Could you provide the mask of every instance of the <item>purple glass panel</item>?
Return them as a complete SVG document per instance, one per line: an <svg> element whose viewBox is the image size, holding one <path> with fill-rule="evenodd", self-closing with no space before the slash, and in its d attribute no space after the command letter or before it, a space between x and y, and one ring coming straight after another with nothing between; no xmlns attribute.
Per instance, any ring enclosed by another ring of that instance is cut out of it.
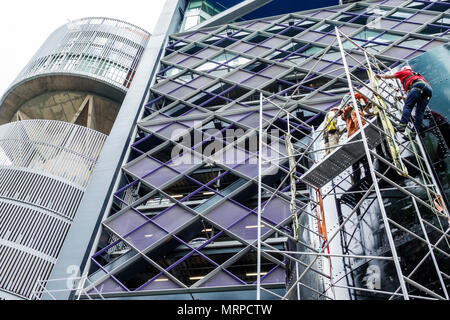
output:
<svg viewBox="0 0 450 320"><path fill-rule="evenodd" d="M257 239L258 225L258 218L255 214L251 214L237 224L228 230L230 231L243 239L252 241ZM263 237L272 230L268 226L268 222L263 221L261 227L261 233L262 237Z"/></svg>
<svg viewBox="0 0 450 320"><path fill-rule="evenodd" d="M340 99L335 100L337 101L327 102L318 102L314 103L314 101L308 102L308 106L309 106L318 110L322 110L320 111L326 110L340 102Z"/></svg>
<svg viewBox="0 0 450 320"><path fill-rule="evenodd" d="M266 206L264 211L262 212L262 216L267 219L274 222L274 223L279 224L290 216L290 205L287 201L283 200L278 197L275 197L266 205L267 202L263 204L263 207ZM257 209L256 207L255 210Z"/></svg>
<svg viewBox="0 0 450 320"><path fill-rule="evenodd" d="M418 51L417 51L411 54L406 57L404 58L408 60L409 60L424 53L425 52L420 50Z"/></svg>
<svg viewBox="0 0 450 320"><path fill-rule="evenodd" d="M146 126L143 128L145 128L150 131L152 132L156 132L162 128L168 125L167 123L165 124L159 124Z"/></svg>
<svg viewBox="0 0 450 320"><path fill-rule="evenodd" d="M172 162L168 163L167 166L181 173L182 173L191 168L192 168L193 165L198 164L202 162L201 158L191 153L188 153L184 152L181 156L172 160Z"/></svg>
<svg viewBox="0 0 450 320"><path fill-rule="evenodd" d="M167 82L159 84L152 89L154 89L166 94L174 90L179 87L180 87L180 84L174 81L170 80Z"/></svg>
<svg viewBox="0 0 450 320"><path fill-rule="evenodd" d="M262 46L258 46L252 49L247 51L246 53L257 57L264 55L267 51L271 50L271 48L269 47Z"/></svg>
<svg viewBox="0 0 450 320"><path fill-rule="evenodd" d="M302 65L302 69L303 68L310 70L317 71L322 69L329 65L331 63L321 60L313 59L309 61Z"/></svg>
<svg viewBox="0 0 450 320"><path fill-rule="evenodd" d="M413 52L413 50L408 49L395 46L387 50L382 54L385 55L398 58L403 58L407 56Z"/></svg>
<svg viewBox="0 0 450 320"><path fill-rule="evenodd" d="M97 286L96 285L96 289L93 289L88 292L88 294L95 294L99 292L104 293L125 292L126 290L119 285L114 279L109 278L103 282Z"/></svg>
<svg viewBox="0 0 450 320"><path fill-rule="evenodd" d="M186 67L190 67L202 61L201 59L193 57L189 57L191 58L185 60L181 62L178 62L178 64Z"/></svg>
<svg viewBox="0 0 450 320"><path fill-rule="evenodd" d="M280 99L276 97L274 97L269 99L270 101L279 106L281 106L285 104L285 101ZM270 111L263 111L268 114L273 115L272 111L268 110ZM273 104L268 102L264 102L269 106L273 106ZM277 108L275 114L277 114L279 110Z"/></svg>
<svg viewBox="0 0 450 320"><path fill-rule="evenodd" d="M273 37L267 40L262 43L263 46L273 48L277 47L282 43L286 41L286 40L275 37Z"/></svg>
<svg viewBox="0 0 450 320"><path fill-rule="evenodd" d="M237 113L239 114L229 115L224 116L225 118L234 122L240 122L240 120L250 114L251 113Z"/></svg>
<svg viewBox="0 0 450 320"><path fill-rule="evenodd" d="M244 71L239 70L235 72L230 74L227 76L225 78L232 81L240 83L241 82L249 78L252 74L249 73Z"/></svg>
<svg viewBox="0 0 450 320"><path fill-rule="evenodd" d="M186 210L178 206L174 206L167 211L151 220L169 232L171 232L183 225L194 217L193 215Z"/></svg>
<svg viewBox="0 0 450 320"><path fill-rule="evenodd" d="M197 123L199 123L203 121L201 120L185 120L183 121L177 121L180 123L184 125L185 127L185 129L189 130Z"/></svg>
<svg viewBox="0 0 450 320"><path fill-rule="evenodd" d="M247 26L248 29L253 30L261 30L269 26L271 24L263 21L259 21L254 23L253 23Z"/></svg>
<svg viewBox="0 0 450 320"><path fill-rule="evenodd" d="M132 210L131 208L122 214L121 214L109 222L105 224L122 237L143 224L148 221L146 218Z"/></svg>
<svg viewBox="0 0 450 320"><path fill-rule="evenodd" d="M288 68L283 67L276 65L275 65L259 73L262 75L264 75L270 77L275 77L279 75L288 70Z"/></svg>
<svg viewBox="0 0 450 320"><path fill-rule="evenodd" d="M389 0L385 2L384 1L383 5L392 6L397 6L407 1L405 0Z"/></svg>
<svg viewBox="0 0 450 320"><path fill-rule="evenodd" d="M216 223L225 228L226 228L233 224L238 220L242 218L250 212L237 205L228 200L227 200L218 207L211 212L207 214L207 217Z"/></svg>
<svg viewBox="0 0 450 320"><path fill-rule="evenodd" d="M244 124L252 128L258 128L259 126L259 114L256 112L251 115L240 121L238 122ZM273 119L271 117L264 114L263 113L263 118L269 121Z"/></svg>
<svg viewBox="0 0 450 320"><path fill-rule="evenodd" d="M421 24L416 24L405 22L404 22L399 25L395 27L395 31L412 32L416 30L418 28L422 26Z"/></svg>
<svg viewBox="0 0 450 320"><path fill-rule="evenodd" d="M310 41L314 42L317 39L323 36L324 34L317 32L313 31L309 31L299 36L302 40Z"/></svg>
<svg viewBox="0 0 450 320"><path fill-rule="evenodd" d="M280 152L281 152L280 147L281 149L282 145L278 143L273 143L270 148L263 147L262 152L262 156L264 161L268 161L268 160L272 161L272 163L276 165L277 164L281 162L280 158L283 157Z"/></svg>
<svg viewBox="0 0 450 320"><path fill-rule="evenodd" d="M249 155L244 151L236 148L237 147L231 147L233 148L228 148L222 152L215 155L214 156L213 158L216 162L224 164L231 168L240 163L244 163L246 159Z"/></svg>
<svg viewBox="0 0 450 320"><path fill-rule="evenodd" d="M190 86L198 89L204 87L204 86L214 80L210 78L205 76L200 76L198 77L192 81L187 84Z"/></svg>
<svg viewBox="0 0 450 320"><path fill-rule="evenodd" d="M164 290L167 289L176 289L180 287L164 275L161 275L146 286L140 289L139 291Z"/></svg>
<svg viewBox="0 0 450 320"><path fill-rule="evenodd" d="M231 49L238 52L243 53L253 47L255 46L253 44L249 44L244 42L241 43L239 43L231 48L229 49Z"/></svg>
<svg viewBox="0 0 450 320"><path fill-rule="evenodd" d="M184 115L188 115L190 116L194 115L203 114L204 116L205 112L196 108L194 108L193 111L191 111Z"/></svg>
<svg viewBox="0 0 450 320"><path fill-rule="evenodd" d="M187 127L183 125L176 122L169 126L159 131L158 134L170 139L171 138L184 134L186 134L189 127Z"/></svg>
<svg viewBox="0 0 450 320"><path fill-rule="evenodd" d="M357 64L356 60L362 64L366 63L366 61L364 55L360 54L352 53L348 55L352 56L351 57L351 58L347 56L347 58L346 58L349 65L349 66L353 66ZM336 61L342 64L342 59L339 59Z"/></svg>
<svg viewBox="0 0 450 320"><path fill-rule="evenodd" d="M191 41L196 41L205 37L208 34L206 34L202 32L196 32L198 33L193 33L188 35L183 38L188 39Z"/></svg>
<svg viewBox="0 0 450 320"><path fill-rule="evenodd" d="M128 167L125 167L125 169L138 177L142 178L143 176L157 168L161 166L161 164L156 161L149 158L149 157L145 157L140 160L134 164Z"/></svg>
<svg viewBox="0 0 450 320"><path fill-rule="evenodd" d="M151 118L152 121L159 120L163 120L170 119L170 117L164 114L160 114L156 115L157 116Z"/></svg>
<svg viewBox="0 0 450 320"><path fill-rule="evenodd" d="M272 81L271 80L270 78L266 78L258 75L255 75L255 76L243 82L246 85L255 88L260 87L267 83L268 81Z"/></svg>
<svg viewBox="0 0 450 320"><path fill-rule="evenodd" d="M435 47L440 46L446 43L441 41L435 40L433 40L433 41L427 44L422 48L420 49L423 50L428 50L426 51L430 50Z"/></svg>
<svg viewBox="0 0 450 320"><path fill-rule="evenodd" d="M326 73L329 75L335 76L344 75L345 71L344 66L340 64L332 64L327 67L319 71L325 73ZM328 98L332 95L329 94L325 96Z"/></svg>
<svg viewBox="0 0 450 320"><path fill-rule="evenodd" d="M310 99L317 99L326 98L330 97L330 95L319 91L308 97ZM339 70L334 72L343 73L344 71L345 70L340 71ZM331 70L333 70L332 68Z"/></svg>
<svg viewBox="0 0 450 320"><path fill-rule="evenodd" d="M399 23L399 21L395 20L396 21L392 20L384 19L382 18L377 25L380 28L386 29L390 29L395 25Z"/></svg>
<svg viewBox="0 0 450 320"><path fill-rule="evenodd" d="M219 50L212 48L208 48L196 53L195 55L198 57L205 59L212 57L210 56L216 55L219 51Z"/></svg>
<svg viewBox="0 0 450 320"><path fill-rule="evenodd" d="M435 17L435 16L427 14L421 13L419 13L415 15L408 19L409 22L413 22L422 23L422 24L428 22L433 18Z"/></svg>
<svg viewBox="0 0 450 320"><path fill-rule="evenodd" d="M164 58L164 60L172 63L177 64L181 61L187 58L188 56L184 54L178 53L175 54L175 55L168 57Z"/></svg>
<svg viewBox="0 0 450 320"><path fill-rule="evenodd" d="M156 187L159 187L171 180L173 178L180 174L172 170L165 166L164 166L159 169L143 179L143 180Z"/></svg>
<svg viewBox="0 0 450 320"><path fill-rule="evenodd" d="M228 286L243 285L243 283L239 282L239 281L223 271L217 272L219 273L198 287L211 287Z"/></svg>
<svg viewBox="0 0 450 320"><path fill-rule="evenodd" d="M264 110L263 116L266 115L268 115L273 117L278 115L279 116L283 114L284 113L281 113L279 109L276 109L272 110ZM281 106L285 104L286 103L282 100L278 99L274 98L276 99L272 99L270 100L279 106ZM267 103L269 105L273 105L268 103Z"/></svg>
<svg viewBox="0 0 450 320"><path fill-rule="evenodd" d="M335 14L335 12L324 10L320 12L312 15L310 16L313 16L314 18L318 18L325 19Z"/></svg>
<svg viewBox="0 0 450 320"><path fill-rule="evenodd" d="M355 31L359 29L359 28L348 26L343 26L339 28L341 32L348 36L352 35ZM335 32L333 29L332 34L335 34Z"/></svg>
<svg viewBox="0 0 450 320"><path fill-rule="evenodd" d="M256 164L242 164L234 168L234 170L247 176L250 178L253 178L257 176L258 174L258 165ZM255 157L245 161L248 162L252 161L252 163L257 163L256 157Z"/></svg>
<svg viewBox="0 0 450 320"><path fill-rule="evenodd" d="M268 274L261 280L261 283L267 284L272 283L285 283L286 279L286 272L283 268L279 267L277 268Z"/></svg>
<svg viewBox="0 0 450 320"><path fill-rule="evenodd" d="M335 36L327 35L326 36L321 38L315 41L318 43L325 44L327 45L330 44L334 41L335 41L336 37Z"/></svg>
<svg viewBox="0 0 450 320"><path fill-rule="evenodd" d="M183 86L178 89L172 92L170 92L171 97L172 96L180 99L187 96L192 93L196 91L195 89L185 86Z"/></svg>
<svg viewBox="0 0 450 320"><path fill-rule="evenodd" d="M288 154L287 149L285 145L281 143L277 144L274 143L270 145L275 148L275 152L276 151L280 154L282 155L280 156L287 156Z"/></svg>
<svg viewBox="0 0 450 320"><path fill-rule="evenodd" d="M138 249L142 251L144 250L168 234L162 230L153 224L154 223L149 222L142 227L130 234L126 239L127 241Z"/></svg>

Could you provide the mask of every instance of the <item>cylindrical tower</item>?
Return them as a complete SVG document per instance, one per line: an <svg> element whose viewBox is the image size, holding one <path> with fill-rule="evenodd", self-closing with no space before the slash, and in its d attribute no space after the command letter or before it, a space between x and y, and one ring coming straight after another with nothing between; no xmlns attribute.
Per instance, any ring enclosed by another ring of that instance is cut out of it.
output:
<svg viewBox="0 0 450 320"><path fill-rule="evenodd" d="M34 298L32 292L38 280L44 280L48 278L73 219L99 155L107 136L94 130L65 122L48 120L27 120L14 122L0 126L0 182L0 295L30 299Z"/></svg>
<svg viewBox="0 0 450 320"><path fill-rule="evenodd" d="M64 25L55 31L46 41L14 81L0 101L0 124L23 119L49 119L75 123L86 126L106 134L110 131L121 104L135 74L137 67L150 36L148 32L138 27L119 20L104 18L85 18Z"/></svg>
<svg viewBox="0 0 450 320"><path fill-rule="evenodd" d="M0 101L0 298L15 299L36 299L41 297L33 293L38 281L46 281L50 275L88 184L104 143L132 81L150 35L142 29L119 20L103 18L86 18L69 23L55 30L11 85Z"/></svg>

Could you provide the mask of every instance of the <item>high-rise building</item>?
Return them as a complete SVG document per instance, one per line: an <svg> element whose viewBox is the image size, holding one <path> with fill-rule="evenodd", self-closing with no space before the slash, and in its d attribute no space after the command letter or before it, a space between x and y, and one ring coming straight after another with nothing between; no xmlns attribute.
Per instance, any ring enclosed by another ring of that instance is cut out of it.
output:
<svg viewBox="0 0 450 320"><path fill-rule="evenodd" d="M122 102L131 84L144 49L149 39L149 33L139 28L119 20L104 18L87 18L71 22L61 27L50 36L4 94L0 102L0 178L1 182L0 201L0 297L11 299L34 299L33 290L39 280L47 280L56 261L63 242L72 223L102 148L118 113Z"/></svg>
<svg viewBox="0 0 450 320"><path fill-rule="evenodd" d="M303 2L251 0L245 1L184 1L168 0L152 36L102 152L48 282L40 282L45 289L36 291L46 299L281 299L448 299L450 246L448 236L449 157L446 88L448 77L450 3L446 1L394 0L322 3L325 7L305 7ZM376 80L372 73L391 72L406 63L426 77L434 89L422 136L401 135L392 128L398 119L401 105L394 96L401 95L398 82ZM326 154L322 137L324 113L338 105L349 91L359 92L370 101L374 115L359 133L350 138L342 137L339 148ZM66 287L68 277L77 285Z"/></svg>

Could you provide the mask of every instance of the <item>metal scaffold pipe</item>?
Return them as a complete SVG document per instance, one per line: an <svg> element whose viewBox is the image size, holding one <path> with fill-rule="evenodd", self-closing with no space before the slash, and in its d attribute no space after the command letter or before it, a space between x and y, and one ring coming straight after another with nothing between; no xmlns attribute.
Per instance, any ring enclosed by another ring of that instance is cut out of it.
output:
<svg viewBox="0 0 450 320"><path fill-rule="evenodd" d="M376 192L379 205L389 244L392 254L399 282L402 289L403 296L405 300L409 300L408 292L407 290L405 280L401 268L398 255L392 235L382 197L377 181L369 147L367 143L365 132L363 128L361 117L358 111L356 109L356 114L358 123L361 133L366 156L369 165L371 177L374 182L375 192ZM354 104L354 108L358 109L358 105L356 100L346 59L340 36L340 30L335 26L335 30L342 58L353 104Z"/></svg>

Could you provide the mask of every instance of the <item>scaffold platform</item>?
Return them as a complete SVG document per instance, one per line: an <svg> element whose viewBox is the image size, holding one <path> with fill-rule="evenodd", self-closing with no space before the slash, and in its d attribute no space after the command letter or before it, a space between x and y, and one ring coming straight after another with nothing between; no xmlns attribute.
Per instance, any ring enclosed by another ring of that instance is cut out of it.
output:
<svg viewBox="0 0 450 320"><path fill-rule="evenodd" d="M301 176L300 180L316 188L321 188L341 173L359 160L365 155L365 151L363 143L361 139L361 130L359 130L354 134L343 144L337 148L319 162L313 165L306 173ZM382 134L375 128L377 120L377 116L367 120L367 122L363 128L366 135L368 144L371 149L376 147L382 142Z"/></svg>

